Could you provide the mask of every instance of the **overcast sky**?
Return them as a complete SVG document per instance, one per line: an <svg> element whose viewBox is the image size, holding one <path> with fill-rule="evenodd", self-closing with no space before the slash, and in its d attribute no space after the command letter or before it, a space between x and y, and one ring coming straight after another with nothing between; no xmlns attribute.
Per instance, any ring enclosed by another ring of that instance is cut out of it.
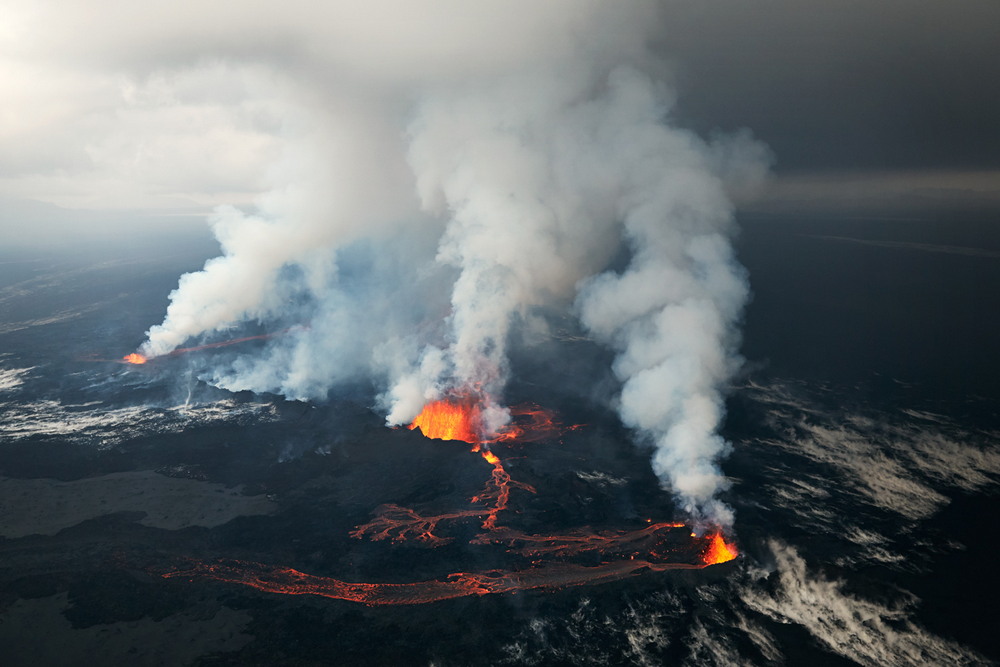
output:
<svg viewBox="0 0 1000 667"><path fill-rule="evenodd" d="M6 0L0 3L0 198L30 199L78 208L178 208L247 203L268 188L269 178L288 156L288 137L307 125L314 110L351 99L375 100L405 116L407 99L424 88L513 67L523 70L536 58L558 59L566 21L584 20L575 8L595 1L480 3L452 0L417 2L120 2L104 0L77 3ZM676 121L702 133L746 127L770 146L775 156L775 192L824 197L845 184L900 194L916 188L996 196L1000 188L1000 3L995 0L889 0L810 2L799 0L690 0L658 3L641 26L603 19L602 29L619 50L633 32L637 54L644 41L664 65L655 70L677 90ZM593 35L599 50L604 37L583 24L578 31Z"/></svg>

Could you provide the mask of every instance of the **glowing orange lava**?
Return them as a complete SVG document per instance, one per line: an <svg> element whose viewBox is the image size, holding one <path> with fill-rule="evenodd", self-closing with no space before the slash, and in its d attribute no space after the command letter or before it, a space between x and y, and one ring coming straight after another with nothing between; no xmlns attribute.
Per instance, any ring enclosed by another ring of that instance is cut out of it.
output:
<svg viewBox="0 0 1000 667"><path fill-rule="evenodd" d="M145 356L138 353L132 353L123 357L122 361L129 364L139 365L147 363L148 359Z"/></svg>
<svg viewBox="0 0 1000 667"><path fill-rule="evenodd" d="M385 504L375 510L376 517L369 522L356 527L349 536L359 539L367 537L375 541L386 540L401 542L412 539L434 547L452 542L451 538L441 537L435 533L442 522L476 518L483 518L482 527L486 530L495 530L499 513L507 509L509 503L511 488L517 488L532 493L537 493L533 486L512 480L497 456L488 450L477 447L472 450L478 453L493 466L493 471L483 491L471 498L471 502L479 507L438 514L423 515L412 509L393 504Z"/></svg>
<svg viewBox="0 0 1000 667"><path fill-rule="evenodd" d="M159 573L164 578L204 578L248 586L265 592L288 595L314 595L371 605L401 605L429 603L473 595L502 594L534 589L555 590L577 586L602 584L649 572L676 570L698 570L736 558L735 550L718 533L703 537L687 537L686 525L678 523L654 523L641 529L621 531L596 531L586 528L563 535L530 535L504 528L473 540L472 544L507 543L513 553L534 558L529 566L504 570L452 573L440 579L400 583L348 582L329 577L311 575L294 569L244 561L190 562L188 568ZM568 562L564 559L595 552L602 561L592 565ZM695 550L708 542L708 549L700 558ZM725 554L714 554L721 549Z"/></svg>
<svg viewBox="0 0 1000 667"><path fill-rule="evenodd" d="M222 561L215 563L196 563L190 568L160 574L165 578L187 578L204 577L219 581L244 585L266 592L289 595L314 595L371 605L387 605L423 604L473 595L499 594L534 589L555 590L574 586L606 583L649 571L702 569L704 565L685 563L653 563L635 558L588 566L566 563L552 563L514 571L491 571L449 574L441 580L429 580L407 583L356 583L304 573L294 569L244 561Z"/></svg>
<svg viewBox="0 0 1000 667"><path fill-rule="evenodd" d="M493 467L483 492L471 498L472 508L433 514L393 504L380 505L371 521L355 528L350 537L398 543L413 540L434 548L452 542L454 538L437 534L442 522L480 519L482 532L469 540L470 549L504 547L513 561L509 569L451 573L442 578L402 583L376 583L352 582L304 573L295 569L245 561L189 562L187 568L158 573L165 578L205 578L248 586L265 592L289 595L314 595L371 605L422 604L468 596L507 593L535 589L550 590L615 581L647 572L675 570L697 570L736 559L738 549L726 540L719 528L699 536L686 523L646 521L646 525L629 529L594 529L587 525L558 534L532 534L497 524L499 514L508 508L512 488L537 493L533 487L512 479L500 458L489 445L519 439L507 436L514 433L545 440L568 429L559 425L550 412L535 407L511 411L515 421L492 440L479 440L480 407L473 399L436 401L428 404L409 428L419 428L426 437L472 443L472 450Z"/></svg>
<svg viewBox="0 0 1000 667"><path fill-rule="evenodd" d="M493 465L491 480L484 492L472 498L473 503L484 503L493 502L493 506L488 512L482 526L487 530L492 530L496 528L498 514L506 509L509 503L511 486L516 487L532 493L536 493L535 489L530 485L512 480L498 457L487 449L479 451L486 461Z"/></svg>
<svg viewBox="0 0 1000 667"><path fill-rule="evenodd" d="M473 400L464 399L460 400L439 400L428 403L408 427L412 430L419 428L425 437L444 440L456 440L472 443L479 443L479 434L480 410Z"/></svg>
<svg viewBox="0 0 1000 667"><path fill-rule="evenodd" d="M568 426L559 422L551 411L536 405L528 404L510 408L512 422L500 430L493 442L518 442L523 443L557 439L565 432L580 429L583 425L577 424Z"/></svg>
<svg viewBox="0 0 1000 667"><path fill-rule="evenodd" d="M678 523L654 523L641 529L621 531L595 531L586 527L564 535L531 535L508 529L498 529L472 540L471 544L509 544L511 553L532 558L530 566L505 570L452 573L440 579L400 583L346 582L335 578L312 575L290 568L243 561L189 562L189 567L158 573L165 578L204 578L248 586L265 592L288 595L314 595L371 605L400 605L429 603L467 596L507 593L534 589L555 590L576 586L608 583L644 573L674 570L698 570L735 559L735 549L718 533L703 537L688 537L686 525ZM589 565L565 561L583 554L596 554L601 562ZM401 513L416 514L409 510L394 506ZM392 541L403 541L407 536L397 535ZM435 538L435 546L448 541ZM425 539L426 533L414 535L418 539ZM698 556L699 546L705 552Z"/></svg>
<svg viewBox="0 0 1000 667"><path fill-rule="evenodd" d="M665 544L678 542L670 536L679 529L686 531L686 524L673 522L650 522L647 526L632 530L595 530L587 525L564 534L527 534L511 528L498 528L494 532L481 534L471 540L470 544L507 544L510 552L533 558L541 557L560 558L573 557L590 552L595 552L606 558L624 557L662 560L670 555L675 556L676 547L666 548Z"/></svg>
<svg viewBox="0 0 1000 667"><path fill-rule="evenodd" d="M734 544L726 542L721 532L717 532L707 537L710 541L709 546L703 557L705 565L712 565L727 562L733 560L738 556L738 552Z"/></svg>
<svg viewBox="0 0 1000 667"><path fill-rule="evenodd" d="M408 427L412 430L419 429L428 439L455 440L476 444L487 442L531 442L556 439L565 432L579 429L581 425L566 426L560 423L550 411L535 405L521 405L510 408L511 422L494 434L483 433L481 421L482 410L476 398L470 393L428 403Z"/></svg>

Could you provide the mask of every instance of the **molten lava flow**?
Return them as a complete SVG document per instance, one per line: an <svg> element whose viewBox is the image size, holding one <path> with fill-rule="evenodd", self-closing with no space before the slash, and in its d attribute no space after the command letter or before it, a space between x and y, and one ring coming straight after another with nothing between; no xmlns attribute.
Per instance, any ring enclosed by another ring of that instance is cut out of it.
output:
<svg viewBox="0 0 1000 667"><path fill-rule="evenodd" d="M530 485L514 481L503 466L501 460L497 456L487 449L482 449L480 453L486 461L493 465L491 480L484 492L472 498L473 503L493 501L493 506L489 510L482 526L485 530L492 530L496 528L497 517L499 513L507 508L510 496L510 490L512 486L534 493L537 491Z"/></svg>
<svg viewBox="0 0 1000 667"><path fill-rule="evenodd" d="M448 574L443 580L430 580L407 583L356 583L307 574L291 568L274 567L259 563L238 561L226 561L215 563L197 563L192 567L160 574L165 578L187 578L204 577L219 581L244 585L266 592L290 595L314 595L372 605L399 605L428 603L468 596L504 593L535 589L552 590L574 586L607 583L648 571L662 571L678 569L699 569L705 566L686 563L653 563L641 560L631 559L590 566L562 563L548 564L515 571L493 571Z"/></svg>
<svg viewBox="0 0 1000 667"><path fill-rule="evenodd" d="M703 557L704 565L715 565L733 560L738 556L738 552L734 544L726 542L721 532L717 532L707 537L709 540L709 545Z"/></svg>
<svg viewBox="0 0 1000 667"><path fill-rule="evenodd" d="M566 558L597 551L602 557L636 557L660 559L665 558L667 554L683 551L690 543L677 537L688 532L685 524L670 522L651 523L645 527L633 530L612 530L596 531L586 526L565 534L542 535L528 534L509 528L499 528L494 532L477 536L471 540L471 544L507 544L512 553L534 558L539 557Z"/></svg>
<svg viewBox="0 0 1000 667"><path fill-rule="evenodd" d="M511 486L533 493L537 491L529 485L512 480L504 468L500 459L490 451L476 447L473 451L480 453L483 458L493 466L492 475L481 493L470 498L473 503L487 506L433 515L422 515L412 509L393 504L381 505L376 511L376 517L367 523L356 527L349 536L359 539L366 537L375 541L386 540L401 542L412 539L434 547L452 542L451 538L445 538L434 533L441 522L472 518L483 518L482 527L487 530L495 530L498 514L506 509L509 502Z"/></svg>
<svg viewBox="0 0 1000 667"><path fill-rule="evenodd" d="M480 409L474 400L445 400L429 403L409 428L418 428L429 438L466 441L493 469L484 491L470 499L476 508L426 515L396 504L381 505L374 519L352 530L351 537L398 543L413 540L436 548L454 539L436 534L442 522L479 518L483 532L469 541L472 549L503 545L515 563L510 569L453 573L439 579L401 583L363 583L307 574L291 568L239 561L205 563L158 573L165 578L201 577L248 586L265 592L290 595L314 595L371 605L394 605L427 603L467 596L515 592L533 589L552 590L574 586L608 583L646 572L701 569L736 559L738 551L718 530L699 536L683 523L648 521L640 528L596 530L586 526L560 534L531 534L497 524L498 514L508 508L512 487L536 493L533 487L512 479L499 456L490 449L490 443L513 440L510 434L541 434L538 439L549 438L563 430L549 413L535 407L520 413L511 410L516 422L492 440L479 440Z"/></svg>
<svg viewBox="0 0 1000 667"><path fill-rule="evenodd" d="M552 412L536 405L528 405L513 406L510 410L512 421L499 432L493 442L532 442L544 440L556 440L565 432L579 429L582 425L573 425L567 426L560 423Z"/></svg>
<svg viewBox="0 0 1000 667"><path fill-rule="evenodd" d="M139 365L147 363L148 359L144 355L137 353L132 353L123 357L122 361L129 364Z"/></svg>
<svg viewBox="0 0 1000 667"><path fill-rule="evenodd" d="M466 399L458 400L439 400L428 403L409 426L411 430L419 428L425 437L444 440L456 440L472 443L479 443L480 415L480 410L473 400Z"/></svg>
<svg viewBox="0 0 1000 667"><path fill-rule="evenodd" d="M354 538L359 539L366 537L374 541L389 540L393 542L404 542L411 539L436 547L452 542L452 538L442 537L434 534L440 522L487 515L487 510L480 508L434 515L424 516L411 509L394 504L385 504L375 510L376 517L369 522L356 527L349 535Z"/></svg>
<svg viewBox="0 0 1000 667"><path fill-rule="evenodd" d="M701 569L736 558L735 549L718 533L703 537L691 537L683 523L654 523L643 528L630 531L596 531L586 528L564 535L530 535L507 529L475 539L472 544L502 543L527 545L511 551L536 558L529 566L518 569L449 574L442 579L400 583L377 583L347 582L333 578L307 574L294 569L240 561L220 561L216 563L195 563L193 567L160 573L163 578L205 578L248 586L265 592L290 595L314 595L372 605L399 605L428 603L468 596L507 593L534 589L553 590L583 585L594 585L616 581L646 572ZM590 552L598 552L602 560L594 566L552 559L572 557ZM697 548L708 544L708 549L699 558Z"/></svg>
<svg viewBox="0 0 1000 667"><path fill-rule="evenodd" d="M351 536L361 537L369 533L373 539L387 539L395 532L394 542L412 535L425 543L436 544L444 542L432 532L442 520L465 518L471 516L484 516L483 529L490 530L497 528L497 515L508 507L511 487L517 487L535 494L535 488L512 480L498 456L489 449L488 443L553 439L565 431L576 429L580 426L565 427L556 420L552 412L535 405L519 406L511 409L512 422L491 438L485 438L481 426L481 406L472 391L452 397L428 403L409 426L410 430L419 429L427 438L464 441L473 444L472 452L478 452L493 468L491 479L483 493L472 498L472 503L493 503L488 510L471 510L427 517L394 505L383 505L381 515L369 523L355 529Z"/></svg>

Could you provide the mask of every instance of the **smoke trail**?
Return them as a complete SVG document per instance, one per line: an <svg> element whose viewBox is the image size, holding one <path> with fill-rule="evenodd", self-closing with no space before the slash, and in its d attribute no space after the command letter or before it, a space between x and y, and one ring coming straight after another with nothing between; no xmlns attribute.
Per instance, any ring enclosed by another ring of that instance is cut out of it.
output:
<svg viewBox="0 0 1000 667"><path fill-rule="evenodd" d="M726 445L715 433L722 414L721 386L737 367L735 325L747 295L746 280L731 251L732 211L724 186L743 186L763 176L765 150L741 134L710 145L687 132L663 124L670 98L648 78L631 68L617 68L600 81L557 76L545 86L533 79L458 99L435 100L418 121L410 154L426 210L449 210L451 217L438 258L461 269L452 294L454 339L445 357L453 364L450 385L465 386L483 382L492 396L503 385L505 356L502 348L512 319L528 307L563 295L607 263L608 251L624 240L632 250L631 265L621 274L605 273L584 282L577 301L584 324L600 339L620 351L614 370L623 382L620 408L623 421L655 446L654 467L691 514L727 524L732 517L713 497L725 482L714 462ZM417 400L410 409L390 417L406 422L422 404Z"/></svg>
<svg viewBox="0 0 1000 667"><path fill-rule="evenodd" d="M655 448L655 470L692 515L727 524L732 518L714 496L724 481L714 462L726 446L715 432L722 414L721 387L736 367L736 324L747 293L745 277L731 254L732 208L728 194L760 179L766 168L765 150L743 134L709 143L669 124L672 94L651 75L643 44L654 6L650 3L552 2L541 6L484 2L455 19L460 39L448 14L459 5L439 1L424 16L406 12L410 27L399 28L400 53L321 53L314 64L337 72L337 86L324 87L313 75L287 74L286 86L300 106L286 164L275 170L279 182L254 215L220 208L213 223L224 252L199 272L183 276L162 324L151 328L143 352L151 356L166 354L189 338L251 320L311 321L310 327L272 342L264 353L216 370L210 381L227 388L277 391L294 398L322 398L332 386L362 377L382 378L381 401L390 424L408 423L428 401L455 391L482 397L486 429L497 429L510 417L499 401L508 375L506 343L511 329L534 305L574 309L594 336L619 352L614 369L623 384L620 405L622 420ZM462 44L461 62L444 64L431 44L457 41ZM604 271L623 243L630 251L631 263L620 273Z"/></svg>
<svg viewBox="0 0 1000 667"><path fill-rule="evenodd" d="M631 264L622 274L604 273L587 282L578 301L584 323L593 333L619 351L613 369L623 383L619 409L622 420L654 446L653 468L682 501L685 510L693 516L728 525L732 514L713 497L724 485L724 479L714 462L727 446L716 433L722 414L721 386L737 368L735 322L748 295L745 280L732 255L724 230L729 218L716 184L702 172L677 173L678 165L663 165L665 179L656 191L642 193L636 206L625 214L625 224L634 255Z"/></svg>

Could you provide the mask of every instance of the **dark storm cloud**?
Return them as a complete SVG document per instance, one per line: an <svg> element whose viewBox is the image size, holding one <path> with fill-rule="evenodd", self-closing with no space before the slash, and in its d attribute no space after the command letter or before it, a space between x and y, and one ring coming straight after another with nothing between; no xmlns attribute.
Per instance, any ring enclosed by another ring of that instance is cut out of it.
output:
<svg viewBox="0 0 1000 667"><path fill-rule="evenodd" d="M1000 163L1000 43L996 38L1000 17L1000 3L993 0L833 2L707 0L702 2L664 2L658 50L673 60L678 88L680 121L700 131L749 127L776 152L778 174L821 170L996 169Z"/></svg>
<svg viewBox="0 0 1000 667"><path fill-rule="evenodd" d="M0 36L0 89L6 102L0 129L0 196L32 198L75 207L134 207L247 203L267 188L263 176L278 161L291 112L287 107L289 79L311 81L317 107L325 108L324 91L358 91L357 99L385 86L422 91L430 81L462 80L517 63L538 63L566 50L555 29L601 3L534 3L528 11L504 3L492 8L451 1L400 3L312 3L290 0L281 4L149 2L139 6L104 0L87 4L7 1ZM819 173L927 171L995 172L1000 166L1000 53L995 36L1000 6L995 0L836 2L713 0L660 0L658 22L646 14L641 28L617 18L589 33L578 23L569 34L586 33L595 50L610 43L638 45L652 33L652 50L668 63L677 97L675 121L700 133L748 127L774 150L778 177ZM477 24L490 25L489 49L475 38ZM824 181L825 197L840 197L841 186Z"/></svg>

